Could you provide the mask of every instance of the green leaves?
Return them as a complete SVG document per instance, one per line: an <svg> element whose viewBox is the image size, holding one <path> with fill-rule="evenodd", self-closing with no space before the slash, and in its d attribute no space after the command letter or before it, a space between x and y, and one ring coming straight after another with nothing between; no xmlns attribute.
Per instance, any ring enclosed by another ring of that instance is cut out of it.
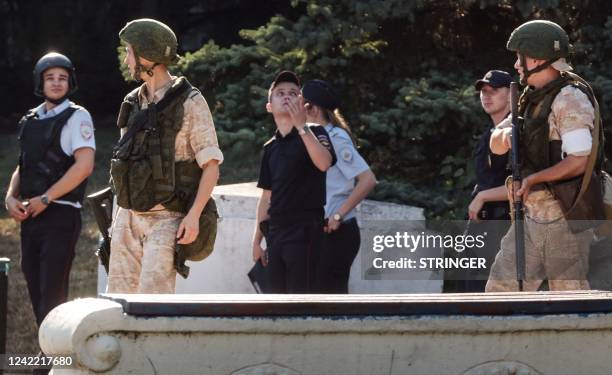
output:
<svg viewBox="0 0 612 375"><path fill-rule="evenodd" d="M268 88L275 74L282 69L293 69L305 79L321 78L332 82L342 97L341 109L359 140L360 150L381 182L374 193L373 198L425 207L428 217L463 218L473 184L472 148L488 121L473 87L474 82L490 69L502 69L515 74L513 67L516 57L505 49L507 38L515 27L528 19L545 18L557 21L568 30L577 50L574 62L576 70L590 80L598 91L605 121L612 118L612 27L612 4L603 0L591 1L581 7L569 0L412 0L293 0L296 14L279 14L259 28L241 31L242 44L223 49L211 41L194 53L186 55L178 69L201 89L212 109L224 153L259 160L258 153L275 128L273 121L265 109Z"/></svg>

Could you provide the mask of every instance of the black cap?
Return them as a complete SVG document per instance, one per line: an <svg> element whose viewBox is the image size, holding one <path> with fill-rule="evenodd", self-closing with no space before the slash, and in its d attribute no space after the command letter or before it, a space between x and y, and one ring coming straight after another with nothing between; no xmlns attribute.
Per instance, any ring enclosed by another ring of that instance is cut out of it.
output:
<svg viewBox="0 0 612 375"><path fill-rule="evenodd" d="M302 88L302 94L305 100L323 108L332 111L339 107L340 101L336 92L328 82L316 79L316 80L307 81Z"/></svg>
<svg viewBox="0 0 612 375"><path fill-rule="evenodd" d="M498 70L492 70L487 72L483 78L475 82L475 89L479 92L484 84L489 85L494 88L506 87L510 87L510 84L512 81L510 74L504 71Z"/></svg>
<svg viewBox="0 0 612 375"><path fill-rule="evenodd" d="M272 83L270 87L271 90L275 88L279 83L286 82L295 83L298 87L302 86L299 78L296 73L286 70L277 74Z"/></svg>

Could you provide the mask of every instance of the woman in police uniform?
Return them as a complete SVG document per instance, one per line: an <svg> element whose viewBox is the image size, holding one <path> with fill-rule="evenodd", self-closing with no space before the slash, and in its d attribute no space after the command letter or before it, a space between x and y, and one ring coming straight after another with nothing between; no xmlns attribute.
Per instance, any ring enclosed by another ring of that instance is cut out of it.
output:
<svg viewBox="0 0 612 375"><path fill-rule="evenodd" d="M325 215L327 222L325 229L325 239L317 267L317 291L324 293L348 293L348 282L351 266L360 246L360 234L355 215L355 208L369 193L376 186L376 178L365 161L356 149L350 129L338 110L339 102L338 96L328 82L320 80L313 80L305 83L302 90L304 99L307 103L307 122L324 125L331 139L337 158L337 163L327 171L326 182L326 196Z"/></svg>

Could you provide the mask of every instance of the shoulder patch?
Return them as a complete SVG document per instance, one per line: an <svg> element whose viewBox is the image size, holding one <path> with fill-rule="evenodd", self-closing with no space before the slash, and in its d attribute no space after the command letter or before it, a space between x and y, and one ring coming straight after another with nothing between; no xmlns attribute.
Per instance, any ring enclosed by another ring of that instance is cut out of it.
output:
<svg viewBox="0 0 612 375"><path fill-rule="evenodd" d="M82 121L80 125L80 133L82 138L87 141L92 138L93 134L93 126L90 122L86 121Z"/></svg>
<svg viewBox="0 0 612 375"><path fill-rule="evenodd" d="M340 152L341 159L348 163L351 163L353 158L353 154L352 150L348 147L344 147Z"/></svg>

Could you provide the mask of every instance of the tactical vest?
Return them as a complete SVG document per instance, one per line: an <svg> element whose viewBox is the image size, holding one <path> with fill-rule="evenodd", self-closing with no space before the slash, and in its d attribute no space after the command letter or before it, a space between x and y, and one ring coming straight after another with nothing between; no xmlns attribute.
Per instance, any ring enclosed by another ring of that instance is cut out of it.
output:
<svg viewBox="0 0 612 375"><path fill-rule="evenodd" d="M114 149L111 161L111 185L117 198L118 205L124 208L144 212L159 204L170 210L186 213L195 197L202 171L196 161L185 161L175 162L175 140L183 121L183 103L195 90L184 77L180 77L172 86L160 102L149 104L146 109L139 109L137 89L128 94L121 106L118 121L119 128L127 127L127 131Z"/></svg>
<svg viewBox="0 0 612 375"><path fill-rule="evenodd" d="M561 90L567 86L573 86L584 92L592 103L594 98L590 89L586 85L566 74L539 89L526 88L519 101L519 113L523 120L521 124L521 145L520 154L522 159L521 166L521 175L526 176L550 167L562 161L562 140L550 140L550 132L548 118L552 110L552 103ZM603 147L600 147L595 170L600 170L603 162ZM603 140L603 130L599 138Z"/></svg>
<svg viewBox="0 0 612 375"><path fill-rule="evenodd" d="M21 197L27 199L44 194L47 190L61 178L75 162L74 156L66 155L61 146L61 131L70 118L79 107L72 105L55 116L40 120L36 116L35 108L31 110L20 121L19 139L20 147L19 165L20 191ZM86 178L74 190L56 199L79 203L83 201L87 180Z"/></svg>
<svg viewBox="0 0 612 375"><path fill-rule="evenodd" d="M196 161L175 161L175 144L176 136L182 126L184 113L183 108L184 102L193 94L199 92L182 76L172 86L161 101L149 104L146 109L140 109L137 89L128 94L121 105L117 125L121 128L127 127L127 131L114 148L111 163L111 179L110 184L117 199L117 204L124 208L144 212L161 203L166 209L186 214L195 200L202 172ZM175 269L186 278L190 269L184 264L185 260L198 261L204 259L212 252L216 236L218 213L214 199L210 197L199 219L199 234L195 241L187 245L177 245L175 256Z"/></svg>

